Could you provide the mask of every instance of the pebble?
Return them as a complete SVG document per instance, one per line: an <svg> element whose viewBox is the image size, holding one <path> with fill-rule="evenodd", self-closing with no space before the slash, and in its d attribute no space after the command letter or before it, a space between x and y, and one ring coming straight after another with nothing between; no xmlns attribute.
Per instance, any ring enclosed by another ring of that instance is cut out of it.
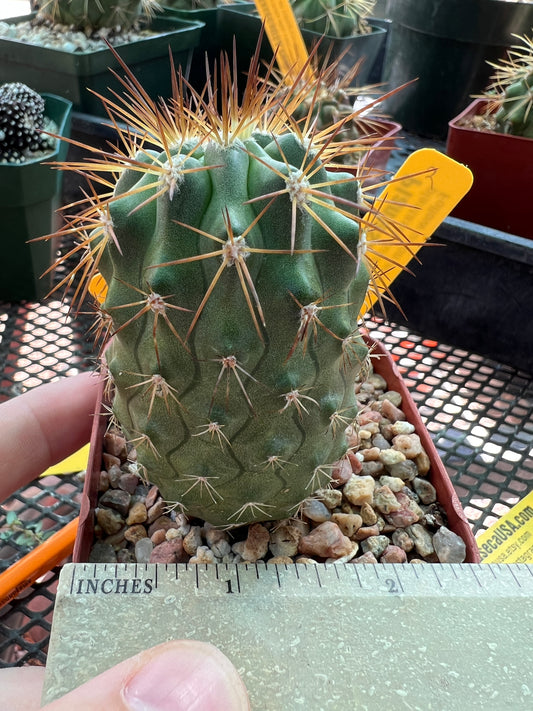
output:
<svg viewBox="0 0 533 711"><path fill-rule="evenodd" d="M416 477L413 481L413 487L421 502L421 503L426 505L433 503L437 501L437 493L435 488L430 482L424 479Z"/></svg>
<svg viewBox="0 0 533 711"><path fill-rule="evenodd" d="M151 554L154 548L154 544L152 542L149 538L143 538L135 543L135 555L137 562L142 563L146 563L150 562Z"/></svg>
<svg viewBox="0 0 533 711"><path fill-rule="evenodd" d="M352 475L352 460L348 458L344 458L334 463L331 474L332 480L332 485L341 486L347 482Z"/></svg>
<svg viewBox="0 0 533 711"><path fill-rule="evenodd" d="M140 501L132 502L131 508L129 510L128 515L125 522L129 525L144 523L147 519L147 511L146 507L144 503Z"/></svg>
<svg viewBox="0 0 533 711"><path fill-rule="evenodd" d="M407 482L413 481L419 472L414 461L404 459L404 460L391 465L387 466L387 470L390 475L394 477L397 477Z"/></svg>
<svg viewBox="0 0 533 711"><path fill-rule="evenodd" d="M354 558L351 562L355 564L378 564L378 560L372 551L367 551L360 556L356 558Z"/></svg>
<svg viewBox="0 0 533 711"><path fill-rule="evenodd" d="M433 544L436 555L441 563L461 563L465 560L466 554L466 547L464 542L460 537L445 526L441 526L433 537Z"/></svg>
<svg viewBox="0 0 533 711"><path fill-rule="evenodd" d="M278 557L284 557L297 555L298 549L298 545L302 535L301 531L297 528L288 524L282 524L274 528L270 535L269 549L273 556Z"/></svg>
<svg viewBox="0 0 533 711"><path fill-rule="evenodd" d="M302 537L299 543L298 550L300 554L308 556L317 556L321 558L329 558L333 557L338 558L351 553L353 546L353 542L346 536L342 532L338 525L329 521L320 524L307 535Z"/></svg>
<svg viewBox="0 0 533 711"><path fill-rule="evenodd" d="M90 552L89 559L89 563L103 563L116 562L116 554L112 544L101 542L96 542L92 547Z"/></svg>
<svg viewBox="0 0 533 711"><path fill-rule="evenodd" d="M96 514L96 520L106 534L110 535L116 533L124 526L125 522L119 512L113 509L102 507L97 509Z"/></svg>
<svg viewBox="0 0 533 711"><path fill-rule="evenodd" d="M120 489L113 489L109 488L100 498L99 505L111 508L119 512L122 517L127 518L131 501L131 495L127 492Z"/></svg>
<svg viewBox="0 0 533 711"><path fill-rule="evenodd" d="M353 475L348 482L344 485L343 492L346 499L351 503L358 506L361 506L366 503L371 504L373 500L373 496L375 485L375 481L372 476L364 475Z"/></svg>
<svg viewBox="0 0 533 711"><path fill-rule="evenodd" d="M390 397L382 400L381 407L381 413L383 417L388 419L392 423L400 421L406 420L406 416L398 406L393 403Z"/></svg>
<svg viewBox="0 0 533 711"><path fill-rule="evenodd" d="M376 524L378 518L376 513L372 506L368 503L364 503L361 507L359 512L361 516L364 525L367 526Z"/></svg>
<svg viewBox="0 0 533 711"><path fill-rule="evenodd" d="M415 428L413 424L406 421L399 420L391 424L391 432L394 436L404 434L411 434L415 432Z"/></svg>
<svg viewBox="0 0 533 711"><path fill-rule="evenodd" d="M415 523L415 524L408 526L406 530L413 541L416 552L423 558L431 557L434 552L434 547L432 541L432 536L421 524Z"/></svg>
<svg viewBox="0 0 533 711"><path fill-rule="evenodd" d="M405 563L407 560L407 555L405 550L395 545L387 545L387 546L382 553L379 559L381 563Z"/></svg>
<svg viewBox="0 0 533 711"><path fill-rule="evenodd" d="M334 513L331 517L332 522L336 524L344 535L351 539L361 527L363 523L362 517L358 514L338 513Z"/></svg>
<svg viewBox="0 0 533 711"><path fill-rule="evenodd" d="M177 538L170 541L166 540L153 548L149 561L151 563L166 563L170 564L179 563L184 563L189 561L190 556L185 552L182 538Z"/></svg>
<svg viewBox="0 0 533 711"><path fill-rule="evenodd" d="M323 502L317 499L312 498L305 501L302 507L302 514L310 520L317 523L321 523L330 519L331 517L331 512Z"/></svg>
<svg viewBox="0 0 533 711"><path fill-rule="evenodd" d="M107 432L104 436L104 445L107 452L116 457L122 462L126 461L128 456L126 442L125 438L123 436L113 432Z"/></svg>
<svg viewBox="0 0 533 711"><path fill-rule="evenodd" d="M124 533L124 537L127 542L135 543L143 538L147 538L147 533L145 527L141 524L135 524L128 527Z"/></svg>
<svg viewBox="0 0 533 711"><path fill-rule="evenodd" d="M403 453L407 459L413 459L421 453L422 449L419 436L415 434L401 434L393 437L393 448Z"/></svg>
<svg viewBox="0 0 533 711"><path fill-rule="evenodd" d="M195 555L188 561L189 563L200 564L210 564L216 562L214 554L212 550L207 546L200 546L197 550Z"/></svg>
<svg viewBox="0 0 533 711"><path fill-rule="evenodd" d="M385 535L375 535L364 539L361 543L361 550L366 553L367 552L372 552L377 559L379 559L381 555L390 543L389 538Z"/></svg>
<svg viewBox="0 0 533 711"><path fill-rule="evenodd" d="M187 534L183 539L183 548L189 555L194 556L198 548L202 545L202 541L201 530L200 526L192 526ZM169 530L175 530L174 528Z"/></svg>
<svg viewBox="0 0 533 711"><path fill-rule="evenodd" d="M404 551L409 552L414 549L414 543L413 541L405 529L398 528L394 530L391 537L392 539L392 543L397 546L402 548Z"/></svg>
<svg viewBox="0 0 533 711"><path fill-rule="evenodd" d="M387 485L376 487L374 494L374 498L373 502L375 507L384 515L400 510L402 506L395 494Z"/></svg>
<svg viewBox="0 0 533 711"><path fill-rule="evenodd" d="M249 526L248 533L242 552L243 560L250 562L255 562L265 557L268 551L270 539L270 535L268 529L261 524L257 523Z"/></svg>
<svg viewBox="0 0 533 711"><path fill-rule="evenodd" d="M175 527L175 524L169 516L163 515L158 518L149 525L148 532L149 538L158 530L162 530L166 532L169 528ZM148 516L147 523L150 523L150 519Z"/></svg>
<svg viewBox="0 0 533 711"><path fill-rule="evenodd" d="M315 497L319 499L330 511L341 505L342 499L342 492L337 489L333 489L320 489L315 492Z"/></svg>

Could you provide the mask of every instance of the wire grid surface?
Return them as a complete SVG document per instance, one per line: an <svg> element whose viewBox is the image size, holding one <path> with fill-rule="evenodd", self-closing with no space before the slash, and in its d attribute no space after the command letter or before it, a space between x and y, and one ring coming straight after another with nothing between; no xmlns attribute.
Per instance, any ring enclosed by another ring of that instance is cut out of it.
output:
<svg viewBox="0 0 533 711"><path fill-rule="evenodd" d="M372 337L384 341L395 359L446 466L474 532L483 531L526 494L531 488L533 477L533 382L531 376L451 345L442 344L374 318L366 323ZM68 305L54 300L41 304L0 304L0 355L2 364L0 397L4 400L61 375L69 375L94 367L95 354L89 337L90 317L69 315ZM45 663L59 569L57 568L0 610L0 666ZM0 527L5 524L5 511L13 508L22 519L43 521L43 527L58 527L77 515L81 483L76 476L46 478L17 493L5 504L0 516ZM25 552L11 542L0 547L0 570Z"/></svg>

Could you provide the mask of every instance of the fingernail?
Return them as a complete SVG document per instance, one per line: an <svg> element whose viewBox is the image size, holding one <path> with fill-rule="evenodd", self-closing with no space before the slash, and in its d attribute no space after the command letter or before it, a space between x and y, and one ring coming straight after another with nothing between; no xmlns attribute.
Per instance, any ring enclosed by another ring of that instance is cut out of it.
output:
<svg viewBox="0 0 533 711"><path fill-rule="evenodd" d="M122 691L123 702L130 711L213 711L222 709L229 711L244 711L249 709L246 692L238 674L229 660L218 650L210 645L193 642L182 642L158 654L129 679Z"/></svg>

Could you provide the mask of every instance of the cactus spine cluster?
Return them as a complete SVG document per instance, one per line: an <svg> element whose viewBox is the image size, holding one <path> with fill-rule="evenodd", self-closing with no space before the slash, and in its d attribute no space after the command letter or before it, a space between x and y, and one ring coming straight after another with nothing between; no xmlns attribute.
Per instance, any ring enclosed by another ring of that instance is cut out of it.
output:
<svg viewBox="0 0 533 711"><path fill-rule="evenodd" d="M111 193L100 196L95 188L83 214L74 216L65 231L78 233L80 261L65 285L82 276L76 295L82 298L98 269L108 287L100 315L100 330L112 336L105 353L114 416L135 448L147 480L158 485L163 497L187 513L219 526L295 516L301 504L319 488L329 486L336 463L348 454L345 430L357 415L353 383L368 353L356 327L369 283L369 263L360 210L371 209L353 175L329 170L350 146L337 139L343 122L318 133L311 120L302 128L291 118L282 93L258 77L258 59L253 60L244 97L239 104L229 62L222 57L217 87L186 101L182 81L176 81L173 101L156 106L129 73L130 102L120 106L104 99L114 117L129 124L131 131L120 130L127 148L92 164L68 164L64 167L84 172L109 188L107 172L120 175ZM383 229L383 241L396 242L397 229Z"/></svg>
<svg viewBox="0 0 533 711"><path fill-rule="evenodd" d="M375 0L291 0L292 9L302 28L314 31L320 34L331 35L338 37L345 37L357 34L364 34L370 32L366 17L370 15L375 4Z"/></svg>
<svg viewBox="0 0 533 711"><path fill-rule="evenodd" d="M55 24L67 25L86 32L92 32L104 28L118 28L125 30L130 29L143 13L149 14L159 6L155 0L41 0L38 16L43 19L49 20Z"/></svg>

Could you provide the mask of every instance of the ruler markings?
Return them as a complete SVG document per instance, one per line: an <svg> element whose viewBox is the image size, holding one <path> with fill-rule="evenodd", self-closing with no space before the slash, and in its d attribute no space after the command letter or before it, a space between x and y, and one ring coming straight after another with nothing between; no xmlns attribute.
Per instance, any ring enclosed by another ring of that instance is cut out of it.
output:
<svg viewBox="0 0 533 711"><path fill-rule="evenodd" d="M235 572L236 570L237 589L238 593L242 592L241 591L241 585L238 566L236 566Z"/></svg>
<svg viewBox="0 0 533 711"><path fill-rule="evenodd" d="M470 570L474 579L477 583L480 588L483 589L484 587L477 575L474 566L474 564L469 564Z"/></svg>
<svg viewBox="0 0 533 711"><path fill-rule="evenodd" d="M512 568L509 568L510 571L512 576L516 582L517 586L520 588L522 587Z"/></svg>
<svg viewBox="0 0 533 711"><path fill-rule="evenodd" d="M320 589L321 587L322 589L322 582L319 573L318 569L318 565L314 565L313 567L314 567L316 574L316 578Z"/></svg>

